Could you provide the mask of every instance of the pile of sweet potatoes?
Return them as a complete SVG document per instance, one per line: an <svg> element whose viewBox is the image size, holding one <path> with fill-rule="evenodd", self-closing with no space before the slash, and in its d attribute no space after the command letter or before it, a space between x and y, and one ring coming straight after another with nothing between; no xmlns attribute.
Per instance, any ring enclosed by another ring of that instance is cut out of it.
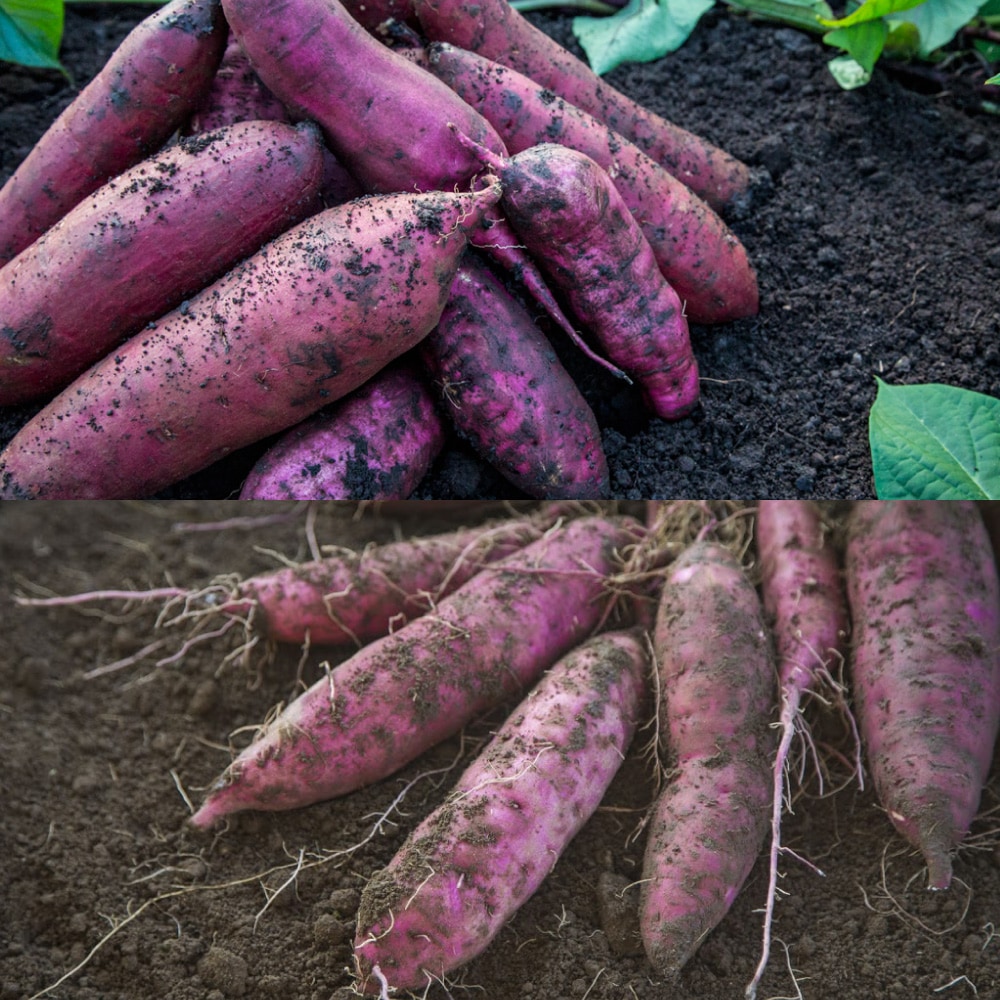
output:
<svg viewBox="0 0 1000 1000"><path fill-rule="evenodd" d="M558 335L588 360L639 386L651 416L675 421L697 406L700 384L688 323L720 324L756 314L757 278L744 248L723 219L727 210L749 198L751 173L726 152L633 103L501 0L360 3L355 0L172 0L138 25L38 142L0 191L0 404L40 406L0 454L0 498L106 498L151 496L231 453L252 446L266 452L242 491L243 498L400 499L410 495L440 451L447 432L458 435L510 483L514 497L600 499L610 493L597 419L548 339Z"/></svg>
<svg viewBox="0 0 1000 1000"><path fill-rule="evenodd" d="M354 950L358 991L381 996L442 982L487 947L538 886L600 805L639 731L657 763L641 822L644 862L635 905L642 946L654 980L673 981L720 924L755 868L758 896L769 881L761 960L745 991L752 996L768 959L785 792L804 777L789 767L791 734L807 732L811 707L837 699L853 719L881 807L871 820L897 829L924 859L928 890L947 890L956 855L977 813L1000 725L1000 583L988 526L997 511L971 503L859 502L829 510L805 501L761 500L756 506L688 501L649 503L642 520L595 504L554 504L446 533L336 555L267 575L171 596L200 627L233 617L274 642L353 644L355 649L262 725L211 785L189 823L198 830L218 829L243 810L287 810L336 798L348 810L351 792L390 776L488 711L505 717L431 814L409 817L409 835L387 867L371 875L360 901ZM128 593L37 600L48 605Z"/></svg>

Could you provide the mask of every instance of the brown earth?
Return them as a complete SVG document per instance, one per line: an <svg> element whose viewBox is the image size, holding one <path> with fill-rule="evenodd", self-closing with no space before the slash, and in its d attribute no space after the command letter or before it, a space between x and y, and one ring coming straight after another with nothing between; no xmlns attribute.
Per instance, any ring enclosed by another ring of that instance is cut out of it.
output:
<svg viewBox="0 0 1000 1000"><path fill-rule="evenodd" d="M450 740L388 780L341 799L286 813L238 815L217 834L198 834L187 827L188 804L230 759L230 752L279 703L344 656L345 650L282 648L271 664L223 662L237 642L231 635L198 645L176 663L155 667L151 655L126 668L88 679L87 672L135 654L154 638L167 641L157 656L178 650L184 630L155 630L156 608L105 603L84 609L19 607L13 594L74 593L99 587L201 586L218 573L251 574L308 557L306 510L292 505L178 503L0 504L0 612L6 642L1 657L0 1000L25 1000L68 978L44 995L67 1000L224 1000L233 997L291 1000L346 1000L351 994L351 944L359 891L457 777L457 769L416 783L383 831L372 836L377 818L411 778L456 762L461 742ZM785 856L773 958L758 995L762 998L931 1000L1000 997L1000 864L995 821L1000 785L994 771L969 848L960 851L953 889L933 895L921 889L922 863L898 838L870 795L849 781L820 798L812 780L785 823L785 841L804 861ZM661 983L626 940L632 912L608 888L637 879L644 841L641 819L653 793L650 771L635 746L599 808L543 884L489 949L448 985L428 988L427 1000L467 997L513 1000L740 1000L759 953L766 869L760 862L733 908L674 984ZM403 517L353 517L353 505L315 510L318 544L355 546L447 528L456 516L416 508ZM835 783L852 745L830 716L812 713L819 753ZM176 531L177 524L274 513L288 515L278 523ZM503 715L499 713L468 728L469 741L484 737Z"/></svg>
<svg viewBox="0 0 1000 1000"><path fill-rule="evenodd" d="M679 52L653 64L618 68L609 79L651 108L766 171L764 190L752 212L730 220L758 268L763 300L760 316L721 327L692 330L703 379L703 400L693 415L673 425L647 417L634 393L556 341L598 415L616 498L805 496L847 498L873 495L866 422L878 374L893 383L942 382L1000 395L1000 348L996 288L1000 273L1000 122L986 112L975 86L988 72L973 59L955 54L946 66L880 69L869 87L841 92L825 67L831 51L797 30L752 22L716 7ZM0 181L5 179L74 93L57 73L0 70ZM148 8L105 4L69 9L64 59L81 85ZM511 498L517 494L459 441L453 439L416 495L425 498ZM170 497L231 498L261 448L246 449L163 494ZM23 407L0 411L0 446L32 411ZM571 47L568 16L534 15L540 24Z"/></svg>

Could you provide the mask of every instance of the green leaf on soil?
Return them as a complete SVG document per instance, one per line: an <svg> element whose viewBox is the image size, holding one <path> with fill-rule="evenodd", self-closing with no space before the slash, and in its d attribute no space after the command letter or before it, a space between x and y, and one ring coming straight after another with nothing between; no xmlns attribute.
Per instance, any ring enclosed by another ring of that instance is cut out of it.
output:
<svg viewBox="0 0 1000 1000"><path fill-rule="evenodd" d="M876 493L878 499L1000 499L1000 400L977 392L940 384L892 386L879 379L876 398L869 415L869 436Z"/></svg>
<svg viewBox="0 0 1000 1000"><path fill-rule="evenodd" d="M857 22L828 32L823 37L823 41L833 47L843 49L856 63L860 65L869 79L876 63L882 52L889 31L884 19Z"/></svg>
<svg viewBox="0 0 1000 1000"><path fill-rule="evenodd" d="M825 0L725 0L728 6L753 14L754 16L793 26L805 31L823 32L823 21L833 17L833 12Z"/></svg>
<svg viewBox="0 0 1000 1000"><path fill-rule="evenodd" d="M871 79L871 74L853 58L849 55L843 55L828 61L828 68L836 81L843 90L851 90L866 85Z"/></svg>
<svg viewBox="0 0 1000 1000"><path fill-rule="evenodd" d="M63 30L63 0L0 0L0 60L26 66L45 68L62 69L58 56Z"/></svg>
<svg viewBox="0 0 1000 1000"><path fill-rule="evenodd" d="M576 16L572 22L572 30L586 54L592 69L600 75L626 62L649 62L677 49L685 42L703 14L714 5L714 0L629 0L628 4L617 13L609 17Z"/></svg>
<svg viewBox="0 0 1000 1000"><path fill-rule="evenodd" d="M984 4L984 0L927 0L913 9L892 14L890 18L891 23L904 21L915 25L920 35L918 54L921 58L925 58L952 40L961 28L968 24L977 14Z"/></svg>

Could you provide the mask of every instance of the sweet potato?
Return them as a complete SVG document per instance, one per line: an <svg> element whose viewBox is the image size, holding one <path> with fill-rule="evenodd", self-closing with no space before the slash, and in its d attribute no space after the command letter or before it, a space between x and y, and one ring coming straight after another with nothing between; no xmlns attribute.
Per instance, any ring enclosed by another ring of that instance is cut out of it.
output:
<svg viewBox="0 0 1000 1000"><path fill-rule="evenodd" d="M445 429L423 375L409 366L393 366L383 370L338 404L322 411L285 433L256 463L241 488L240 499L382 500L407 498L420 482L444 445Z"/></svg>
<svg viewBox="0 0 1000 1000"><path fill-rule="evenodd" d="M82 200L114 176L157 151L185 121L208 88L223 55L227 35L219 0L173 0L140 23L122 42L96 77L77 95L44 134L0 191L0 265L9 261Z"/></svg>
<svg viewBox="0 0 1000 1000"><path fill-rule="evenodd" d="M297 116L311 119L321 126L332 151L369 193L464 189L481 168L477 158L457 141L447 124L452 121L466 134L498 153L504 146L488 123L439 79L374 39L337 0L289 0L277 5L267 0L222 0L228 22L262 81Z"/></svg>
<svg viewBox="0 0 1000 1000"><path fill-rule="evenodd" d="M281 432L354 389L421 340L439 320L466 241L465 234L500 197L495 183L474 193L433 193L372 196L326 210L292 228L85 373L25 425L0 455L0 498L104 498L147 496L239 448Z"/></svg>
<svg viewBox="0 0 1000 1000"><path fill-rule="evenodd" d="M426 36L433 41L444 41L515 69L624 135L718 211L744 197L750 189L751 173L745 164L708 141L681 128L636 103L598 76L581 60L535 26L505 0L414 0L414 12Z"/></svg>
<svg viewBox="0 0 1000 1000"><path fill-rule="evenodd" d="M545 143L503 160L482 149L483 160L500 176L503 189L501 208L531 253L567 297L573 314L596 339L609 359L640 384L652 412L666 419L677 419L691 412L699 397L698 371L680 298L660 272L653 251L605 170L584 154L555 143Z"/></svg>
<svg viewBox="0 0 1000 1000"><path fill-rule="evenodd" d="M431 70L485 117L497 131L511 155L539 144L555 141L587 155L606 170L654 251L660 270L681 297L689 322L720 323L756 314L759 307L757 281L744 247L721 218L698 196L628 140L586 112L580 110L515 70L443 42L428 46L428 64Z"/></svg>
<svg viewBox="0 0 1000 1000"><path fill-rule="evenodd" d="M482 261L468 254L461 264L439 323L417 349L429 376L442 394L444 410L460 434L495 468L528 495L537 498L597 499L606 496L609 490L607 465L594 415L575 384L528 313Z"/></svg>
<svg viewBox="0 0 1000 1000"><path fill-rule="evenodd" d="M925 857L930 889L947 889L952 877L952 854L964 838L975 815L992 758L1000 717L1000 588L988 534L974 502L862 501L855 503L850 520L846 556L846 582L852 622L852 686L861 734L877 795L897 831Z"/></svg>
<svg viewBox="0 0 1000 1000"><path fill-rule="evenodd" d="M54 394L125 339L209 284L259 247L317 209L323 166L322 142L317 128L264 121L239 124L200 137L187 139L121 173L81 202L0 271L0 406Z"/></svg>
<svg viewBox="0 0 1000 1000"><path fill-rule="evenodd" d="M358 651L292 702L212 785L205 802L190 820L197 827L209 827L230 813L244 809L285 810L341 795L392 774L432 745L459 731L473 717L519 693L562 655L581 642L601 620L605 605L605 576L616 568L618 550L631 542L641 530L635 522L587 516L556 527L534 543L478 573L462 587L438 603L433 614L421 617Z"/></svg>
<svg viewBox="0 0 1000 1000"><path fill-rule="evenodd" d="M655 624L654 647L659 679L661 749L677 771L657 800L648 824L640 898L640 927L645 952L658 975L674 977L727 912L756 861L767 832L770 815L769 719L774 690L774 666L759 596L741 565L723 546L701 540L688 547L667 570Z"/></svg>
<svg viewBox="0 0 1000 1000"><path fill-rule="evenodd" d="M844 661L849 624L838 555L816 504L805 500L761 500L758 504L755 532L760 565L762 602L774 641L778 671L780 711L779 724L780 736L772 771L771 838L768 894L765 909L762 957L746 994L753 997L768 960L781 845L781 824L788 759L793 738L801 726L802 702L809 692L833 682L831 670Z"/></svg>
<svg viewBox="0 0 1000 1000"><path fill-rule="evenodd" d="M240 122L256 120L288 121L288 112L278 98L267 89L253 69L236 36L230 31L222 60L207 90L185 128L187 134L197 134Z"/></svg>
<svg viewBox="0 0 1000 1000"><path fill-rule="evenodd" d="M369 881L361 897L354 950L361 990L372 994L381 991L375 969L391 989L416 989L442 977L483 951L522 904L535 892L564 850L596 810L634 735L643 699L648 661L642 633L623 631L600 635L567 654L546 673L459 779L443 803L420 823L390 862Z"/></svg>

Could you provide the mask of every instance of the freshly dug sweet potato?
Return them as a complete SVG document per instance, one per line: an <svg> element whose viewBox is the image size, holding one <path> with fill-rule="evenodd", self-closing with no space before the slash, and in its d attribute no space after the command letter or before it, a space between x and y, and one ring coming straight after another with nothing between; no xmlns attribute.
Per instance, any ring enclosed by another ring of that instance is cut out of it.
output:
<svg viewBox="0 0 1000 1000"><path fill-rule="evenodd" d="M322 140L315 126L261 121L240 124L185 140L123 172L83 200L0 271L0 406L52 395L127 338L204 287L261 246L316 210L323 173Z"/></svg>
<svg viewBox="0 0 1000 1000"><path fill-rule="evenodd" d="M595 416L533 319L484 262L468 253L460 266L439 323L417 349L430 378L441 394L443 409L461 435L499 472L530 496L538 498L596 499L608 496L608 471Z"/></svg>
<svg viewBox="0 0 1000 1000"><path fill-rule="evenodd" d="M289 704L214 782L203 805L190 820L199 829L212 826L228 814L244 809L273 810L289 809L341 795L388 776L438 742L459 731L470 719L520 693L556 660L578 644L601 622L606 605L606 576L618 566L619 551L642 535L640 525L627 519L583 517L554 528L537 541L480 572L436 606L434 614L419 617L389 635L364 647Z"/></svg>
<svg viewBox="0 0 1000 1000"><path fill-rule="evenodd" d="M541 143L556 142L584 153L605 169L654 251L660 270L684 302L689 322L721 323L756 314L759 307L757 280L744 247L713 209L634 144L593 117L509 67L443 42L428 46L428 64L431 70L485 117L498 132L511 155Z"/></svg>
<svg viewBox="0 0 1000 1000"><path fill-rule="evenodd" d="M96 76L63 111L0 190L0 265L8 262L83 199L113 177L158 150L191 113L207 89L222 58L227 39L220 0L172 0L135 27Z"/></svg>
<svg viewBox="0 0 1000 1000"><path fill-rule="evenodd" d="M677 773L661 793L649 820L640 895L640 930L647 956L659 975L673 978L727 912L756 861L769 828L771 780L769 724L774 694L774 666L759 596L739 561L720 545L701 540L688 547L668 568L655 624L654 649L659 675L660 748Z"/></svg>
<svg viewBox="0 0 1000 1000"><path fill-rule="evenodd" d="M221 62L209 86L184 130L187 134L197 134L240 122L258 120L289 121L288 112L278 98L267 89L255 72L235 35L229 32L227 45Z"/></svg>
<svg viewBox="0 0 1000 1000"><path fill-rule="evenodd" d="M382 500L407 498L419 484L444 445L445 429L426 381L412 366L391 366L378 373L348 397L291 429L266 451L253 468L241 488L240 499Z"/></svg>
<svg viewBox="0 0 1000 1000"><path fill-rule="evenodd" d="M260 78L294 115L314 120L323 130L332 151L369 193L464 189L481 167L476 157L458 142L447 124L454 123L466 134L496 152L504 152L503 145L487 122L440 80L378 41L350 15L339 0L286 0L278 5L266 0L222 0L226 18Z"/></svg>
<svg viewBox="0 0 1000 1000"><path fill-rule="evenodd" d="M598 76L581 60L535 26L505 0L414 0L414 12L425 34L430 40L447 42L513 68L607 124L619 134L624 135L718 211L746 196L751 186L750 168L717 146L642 107Z"/></svg>
<svg viewBox="0 0 1000 1000"><path fill-rule="evenodd" d="M677 419L690 413L699 399L698 371L680 298L661 273L652 249L605 170L588 156L554 142L532 147L506 160L481 150L484 161L499 175L503 188L502 209L530 252L566 296L575 317L596 338L608 359L641 385L652 413L666 419Z"/></svg>
<svg viewBox="0 0 1000 1000"><path fill-rule="evenodd" d="M417 826L386 868L374 874L361 896L354 950L361 990L377 995L381 987L375 969L392 989L420 989L483 952L521 905L536 891L572 839L592 816L622 762L636 729L645 690L648 658L641 632L618 631L599 635L564 656L539 681L460 778L443 803Z"/></svg>
<svg viewBox="0 0 1000 1000"><path fill-rule="evenodd" d="M0 455L0 498L109 498L147 496L239 448L284 430L353 390L421 340L438 322L466 242L465 234L499 198L499 184L471 193L431 193L372 196L323 211L292 228L87 371L28 422Z"/></svg>
<svg viewBox="0 0 1000 1000"><path fill-rule="evenodd" d="M947 889L952 879L952 854L965 837L977 810L992 759L1000 720L1000 584L988 533L974 501L858 501L851 512L846 557L846 584L852 620L852 687L862 739L877 795L897 831L922 853L927 866L929 889Z"/></svg>

